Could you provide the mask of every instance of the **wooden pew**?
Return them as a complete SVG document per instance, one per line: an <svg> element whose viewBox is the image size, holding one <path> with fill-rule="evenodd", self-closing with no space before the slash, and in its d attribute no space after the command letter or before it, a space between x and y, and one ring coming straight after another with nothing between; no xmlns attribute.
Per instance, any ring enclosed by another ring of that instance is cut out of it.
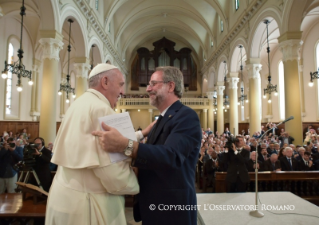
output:
<svg viewBox="0 0 319 225"><path fill-rule="evenodd" d="M271 192L276 191L288 191L294 193L294 194L319 206L319 171L279 171L277 172L258 172L258 191L267 191ZM226 192L226 178L227 172L216 172L216 193L221 193ZM255 183L255 172L249 172L250 182ZM248 185L247 191L256 191L250 187L255 185Z"/></svg>

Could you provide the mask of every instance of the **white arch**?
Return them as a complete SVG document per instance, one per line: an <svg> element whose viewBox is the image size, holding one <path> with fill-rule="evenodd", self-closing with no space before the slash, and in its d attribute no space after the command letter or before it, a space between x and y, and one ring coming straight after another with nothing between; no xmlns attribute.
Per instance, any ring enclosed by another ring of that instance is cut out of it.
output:
<svg viewBox="0 0 319 225"><path fill-rule="evenodd" d="M96 46L98 49L100 56L101 62L105 62L103 60L103 45L102 41L94 36L89 40L89 42L87 51L90 52L91 47L93 44L96 45Z"/></svg>
<svg viewBox="0 0 319 225"><path fill-rule="evenodd" d="M267 8L260 13L256 19L254 24L253 24L248 41L248 45L249 47L247 53L248 54L250 58L259 58L260 56L261 44L261 39L263 35L266 25L263 24L263 20L267 18L271 21L272 21L269 25L269 34L270 32L275 29L271 29L271 27L275 26L279 29L279 33L282 34L282 29L280 25L282 22L278 10L273 8Z"/></svg>
<svg viewBox="0 0 319 225"><path fill-rule="evenodd" d="M62 28L63 24L67 17L71 17L75 18L78 23L80 27L84 42L84 50L85 54L84 56L88 58L88 50L87 45L88 47L88 42L87 35L83 35L87 32L83 32L87 30L85 25L86 23L87 22L83 20L84 18L71 4L67 4L62 8L60 16L60 22L61 26L59 27L59 31L62 35Z"/></svg>

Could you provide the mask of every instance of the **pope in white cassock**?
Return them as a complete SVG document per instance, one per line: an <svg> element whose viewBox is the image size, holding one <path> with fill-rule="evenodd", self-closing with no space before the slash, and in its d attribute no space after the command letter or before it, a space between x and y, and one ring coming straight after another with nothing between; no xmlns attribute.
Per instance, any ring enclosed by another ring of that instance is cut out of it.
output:
<svg viewBox="0 0 319 225"><path fill-rule="evenodd" d="M47 205L45 223L47 225L96 225L100 224L115 225L119 225L126 224L124 202L124 194L133 195L139 193L139 187L136 176L131 168L129 159L115 163L111 163L109 153L103 150L99 144L98 136L97 138L90 133L95 130L102 130L97 118L116 113L113 111L119 98L124 93L124 77L117 67L107 64L98 64L91 72L89 76L89 89L70 106L59 129L54 145L52 162L59 166L50 190ZM148 133L136 132L138 138L141 138Z"/></svg>

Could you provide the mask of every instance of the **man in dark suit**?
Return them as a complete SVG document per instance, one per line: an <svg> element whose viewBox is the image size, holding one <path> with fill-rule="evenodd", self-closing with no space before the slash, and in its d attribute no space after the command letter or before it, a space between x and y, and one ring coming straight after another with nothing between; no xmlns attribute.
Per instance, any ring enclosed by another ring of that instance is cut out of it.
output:
<svg viewBox="0 0 319 225"><path fill-rule="evenodd" d="M193 206L197 205L195 187L195 169L198 158L201 139L201 128L198 116L196 112L188 107L184 106L179 100L182 96L183 92L183 76L180 70L174 67L160 67L152 74L147 91L150 97L150 104L156 107L160 111L161 116L149 134L147 143L143 144L129 140L121 135L117 130L102 123L102 126L105 131L96 131L92 134L100 137L102 148L110 152L121 152L125 151L125 154L133 159L132 165L138 168L138 179L140 187L140 192L136 199L134 206L134 217L136 221L142 221L143 225L168 224L179 224L192 225L197 223L197 210ZM159 210L166 205L171 205L192 206L192 210Z"/></svg>
<svg viewBox="0 0 319 225"><path fill-rule="evenodd" d="M246 164L249 160L249 152L243 148L245 144L242 136L238 136L237 139L239 140L234 147L234 143L232 148L225 151L225 160L228 164L227 175L226 177L227 187L228 192L245 192L247 188L247 184L250 180L246 166Z"/></svg>
<svg viewBox="0 0 319 225"><path fill-rule="evenodd" d="M299 160L299 167L300 171L309 171L314 170L314 165L312 160L310 160L310 158L311 154L309 152L305 152L303 156L303 158L300 162Z"/></svg>
<svg viewBox="0 0 319 225"><path fill-rule="evenodd" d="M266 148L262 148L260 154L258 154L258 161L262 162L263 164L269 157L269 155L267 153L267 149Z"/></svg>
<svg viewBox="0 0 319 225"><path fill-rule="evenodd" d="M294 138L290 136L289 135L287 132L285 132L278 138L281 142L281 146L279 147L282 147L285 143L289 145L292 144L293 140L294 142Z"/></svg>
<svg viewBox="0 0 319 225"><path fill-rule="evenodd" d="M246 164L246 165L248 172L255 172L256 166L256 152L254 151L250 153L250 158ZM258 170L260 170L262 166L262 162L258 160L257 166Z"/></svg>
<svg viewBox="0 0 319 225"><path fill-rule="evenodd" d="M293 152L292 148L288 147L287 146L284 150L285 152L285 156L281 158L280 157L281 169L283 171L298 171L299 169L298 161L293 157Z"/></svg>
<svg viewBox="0 0 319 225"><path fill-rule="evenodd" d="M51 173L50 169L51 151L46 148L45 145L44 139L40 137L37 137L34 141L34 142L37 146L34 153L36 162L34 168L35 171L37 175L44 190L48 192L50 188L52 181Z"/></svg>
<svg viewBox="0 0 319 225"><path fill-rule="evenodd" d="M281 165L279 160L278 159L278 154L274 153L272 154L271 154L270 158L263 163L263 171L281 171Z"/></svg>

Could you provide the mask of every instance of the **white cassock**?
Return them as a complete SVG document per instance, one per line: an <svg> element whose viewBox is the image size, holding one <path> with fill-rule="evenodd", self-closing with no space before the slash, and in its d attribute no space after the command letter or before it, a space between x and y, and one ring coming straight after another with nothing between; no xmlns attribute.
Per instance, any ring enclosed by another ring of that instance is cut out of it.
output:
<svg viewBox="0 0 319 225"><path fill-rule="evenodd" d="M102 130L97 118L115 113L111 107L109 101L99 92L93 89L88 89L85 93L74 102L69 108L60 127L54 144L52 162L58 165L58 169L50 189L47 203L45 225L103 225L126 225L124 199L125 194L133 195L139 193L139 187L136 176L130 166L130 160L121 161L116 163L110 163L109 154L102 149L97 138L90 133L95 130Z"/></svg>

